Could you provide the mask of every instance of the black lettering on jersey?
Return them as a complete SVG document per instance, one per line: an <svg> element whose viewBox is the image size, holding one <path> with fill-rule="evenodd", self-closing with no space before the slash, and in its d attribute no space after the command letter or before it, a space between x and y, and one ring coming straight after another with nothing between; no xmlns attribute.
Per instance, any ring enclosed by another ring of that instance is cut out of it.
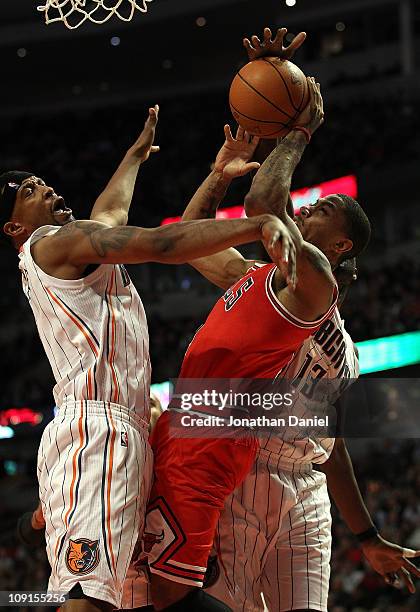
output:
<svg viewBox="0 0 420 612"><path fill-rule="evenodd" d="M319 329L314 336L315 342L322 346L327 341L331 334L335 329L334 323L330 319L326 319L322 324Z"/></svg>
<svg viewBox="0 0 420 612"><path fill-rule="evenodd" d="M230 311L237 302L244 294L246 292L251 288L254 283L253 277L249 277L245 282L241 284L235 292L231 288L224 294L223 299L225 303L225 311Z"/></svg>
<svg viewBox="0 0 420 612"><path fill-rule="evenodd" d="M341 329L337 328L332 320L326 319L321 326L313 338L316 343L323 351L326 357L330 358L332 367L338 370L337 379L343 379L340 385L340 393L344 390L348 383L350 376L350 370L345 360L346 348L346 343ZM313 398L317 386L317 382L328 374L328 370L319 363L319 355L309 351L306 355L303 363L298 374L294 377L292 384L297 388L308 398Z"/></svg>
<svg viewBox="0 0 420 612"><path fill-rule="evenodd" d="M344 337L341 329L337 328L332 320L326 319L314 336L315 342L322 348L326 355L330 358L333 365L338 368L341 361L344 359L346 347Z"/></svg>
<svg viewBox="0 0 420 612"><path fill-rule="evenodd" d="M338 349L332 358L332 363L337 369L340 365L341 361L345 359L346 345L344 339L338 348Z"/></svg>
<svg viewBox="0 0 420 612"><path fill-rule="evenodd" d="M121 274L123 282L123 286L126 287L130 285L131 280L127 271L124 265L120 264L119 267Z"/></svg>
<svg viewBox="0 0 420 612"><path fill-rule="evenodd" d="M316 363L311 370L311 376L305 379L305 383L302 388L301 391L306 397L311 398L313 397L316 387L317 382L327 374L327 370L318 363Z"/></svg>

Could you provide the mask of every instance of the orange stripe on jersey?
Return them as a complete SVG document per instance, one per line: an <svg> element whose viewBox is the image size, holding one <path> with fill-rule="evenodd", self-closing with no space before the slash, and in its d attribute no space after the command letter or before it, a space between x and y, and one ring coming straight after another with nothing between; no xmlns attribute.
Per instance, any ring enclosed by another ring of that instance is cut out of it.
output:
<svg viewBox="0 0 420 612"><path fill-rule="evenodd" d="M89 400L93 398L92 389L92 370L93 369L89 368L88 373L88 398Z"/></svg>
<svg viewBox="0 0 420 612"><path fill-rule="evenodd" d="M114 391L112 399L114 403L118 403L119 389L119 385L114 367L115 347L115 330L116 326L115 321L115 312L112 303L111 295L115 278L115 267L112 273L110 288L108 293L109 299L109 304L111 311L112 315L111 336L111 351L109 357L109 364L111 369L112 377L114 385Z"/></svg>
<svg viewBox="0 0 420 612"><path fill-rule="evenodd" d="M106 523L108 535L108 544L111 555L114 572L116 575L116 567L112 544L111 519L111 488L112 478L113 464L114 450L116 435L116 431L110 407L107 406L109 412L110 420L112 426L111 443L109 455L109 464L107 482L107 516Z"/></svg>
<svg viewBox="0 0 420 612"><path fill-rule="evenodd" d="M78 328L82 332L86 339L90 347L96 356L98 356L98 351L95 345L89 336L88 333L84 327L67 309L60 300L50 289L46 287L45 289L53 300L63 311Z"/></svg>
<svg viewBox="0 0 420 612"><path fill-rule="evenodd" d="M78 421L79 438L80 440L79 446L76 450L73 455L72 464L73 468L72 475L72 481L70 487L70 505L65 517L65 524L68 529L68 518L73 508L74 498L74 487L76 479L77 467L77 457L80 452L82 447L84 443L83 420L83 401L81 401L81 414Z"/></svg>

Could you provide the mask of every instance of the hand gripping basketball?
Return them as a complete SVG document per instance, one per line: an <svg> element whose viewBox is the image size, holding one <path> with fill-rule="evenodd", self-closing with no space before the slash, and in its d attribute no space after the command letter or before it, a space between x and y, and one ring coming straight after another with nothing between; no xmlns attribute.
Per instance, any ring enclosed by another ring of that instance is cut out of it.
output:
<svg viewBox="0 0 420 612"><path fill-rule="evenodd" d="M249 60L252 61L261 57L279 57L282 59L291 59L299 47L300 49L306 38L306 32L300 32L291 42L286 48L283 44L284 38L287 33L287 28L279 28L273 41L271 29L267 27L264 30L264 37L262 43L256 34L251 37L251 41L247 38L243 39L243 43L248 55Z"/></svg>
<svg viewBox="0 0 420 612"><path fill-rule="evenodd" d="M320 84L312 77L307 77L308 88L310 99L308 104L296 120L296 125L307 128L311 135L321 126L324 121L323 99L320 90Z"/></svg>

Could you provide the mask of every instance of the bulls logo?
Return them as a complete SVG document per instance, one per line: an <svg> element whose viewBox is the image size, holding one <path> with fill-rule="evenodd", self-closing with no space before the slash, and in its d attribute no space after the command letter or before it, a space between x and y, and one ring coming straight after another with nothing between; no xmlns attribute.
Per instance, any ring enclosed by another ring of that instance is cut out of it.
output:
<svg viewBox="0 0 420 612"><path fill-rule="evenodd" d="M164 535L164 531L162 530L160 535L147 532L144 532L143 539L143 549L145 553L150 553L154 545L163 541Z"/></svg>
<svg viewBox="0 0 420 612"><path fill-rule="evenodd" d="M65 557L67 569L74 575L83 575L87 574L97 567L99 560L99 544L98 540L93 541L85 538L81 538L76 540L69 540L69 545L66 552L66 557Z"/></svg>

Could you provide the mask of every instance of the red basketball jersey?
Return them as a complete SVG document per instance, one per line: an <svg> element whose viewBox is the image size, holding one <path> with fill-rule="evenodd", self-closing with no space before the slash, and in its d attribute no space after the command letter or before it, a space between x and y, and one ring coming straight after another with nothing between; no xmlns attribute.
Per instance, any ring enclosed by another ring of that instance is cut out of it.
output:
<svg viewBox="0 0 420 612"><path fill-rule="evenodd" d="M275 378L288 363L307 337L313 334L325 319L330 316L336 305L337 290L335 290L333 303L328 311L320 319L310 322L302 321L290 313L280 302L273 291L273 279L277 268L275 264L261 265L257 264L220 298L210 313L204 325L197 331L185 355L179 378Z"/></svg>

